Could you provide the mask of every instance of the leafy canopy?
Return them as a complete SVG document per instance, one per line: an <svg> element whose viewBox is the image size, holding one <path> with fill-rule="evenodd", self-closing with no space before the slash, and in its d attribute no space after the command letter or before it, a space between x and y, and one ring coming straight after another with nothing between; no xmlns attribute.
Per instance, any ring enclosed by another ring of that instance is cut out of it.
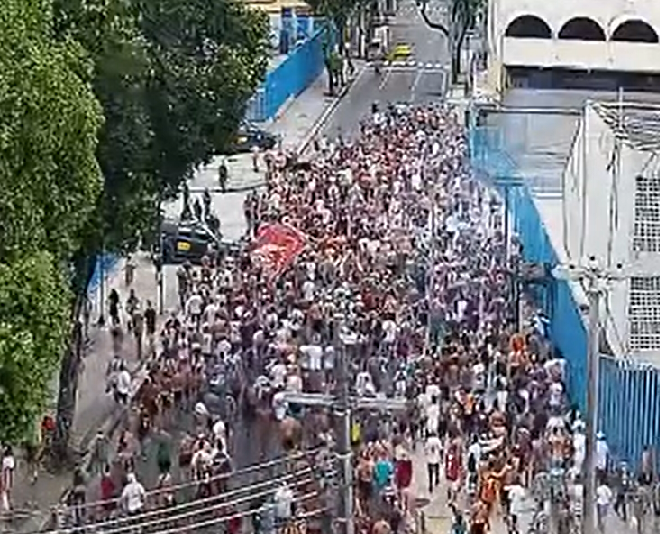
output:
<svg viewBox="0 0 660 535"><path fill-rule="evenodd" d="M0 418L0 441L19 440L31 431L48 397L50 383L67 340L70 298L66 266L70 255L80 246L80 234L94 208L94 204L102 183L96 159L96 135L102 121L98 104L86 80L90 68L79 45L72 41L55 42L51 37L52 23L50 6L47 1L4 0L0 5L0 160L0 289L0 402L3 408Z"/></svg>

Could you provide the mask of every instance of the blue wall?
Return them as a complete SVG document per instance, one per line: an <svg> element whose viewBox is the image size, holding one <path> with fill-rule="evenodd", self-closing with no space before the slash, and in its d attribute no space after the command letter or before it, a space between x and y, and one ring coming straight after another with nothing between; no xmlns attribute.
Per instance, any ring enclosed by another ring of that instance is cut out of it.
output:
<svg viewBox="0 0 660 535"><path fill-rule="evenodd" d="M284 103L291 98L296 97L311 85L324 69L324 55L323 50L324 30L318 30L313 37L296 47L278 67L268 73L265 80L249 102L246 117L249 121L261 122L273 119Z"/></svg>
<svg viewBox="0 0 660 535"><path fill-rule="evenodd" d="M111 254L105 254L97 258L95 269L87 288L88 296L92 297L98 290L103 276L106 280L117 267L120 258L118 256ZM110 289L106 290L106 298L108 293Z"/></svg>
<svg viewBox="0 0 660 535"><path fill-rule="evenodd" d="M600 356L599 414L600 429L605 432L611 450L617 458L635 464L639 462L643 447L653 445L660 454L660 370L628 361ZM587 334L568 282L557 280L552 285L551 299L546 311L551 317L552 340L569 364L568 388L572 399L584 411L586 403L587 371L586 366L587 344ZM558 259L529 190L524 187L509 188L509 203L513 226L523 243L526 260L534 262L544 262L554 266L558 263ZM478 177L485 181L503 186L502 177L520 178L521 174L512 158L503 150L498 138L500 134L495 129L474 127L470 131L470 146L472 165Z"/></svg>

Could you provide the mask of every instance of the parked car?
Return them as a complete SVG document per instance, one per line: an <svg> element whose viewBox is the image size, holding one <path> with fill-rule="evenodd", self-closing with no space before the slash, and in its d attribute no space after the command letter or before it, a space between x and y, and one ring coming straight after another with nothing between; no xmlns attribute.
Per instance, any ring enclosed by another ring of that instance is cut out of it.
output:
<svg viewBox="0 0 660 535"><path fill-rule="evenodd" d="M215 233L206 223L191 219L182 221L166 220L161 227L161 238L157 248L162 247L163 264L168 264L189 261L197 264L206 255L214 249L224 254L237 254L241 244L223 239L221 233Z"/></svg>
<svg viewBox="0 0 660 535"><path fill-rule="evenodd" d="M232 148L233 153L244 153L251 152L255 146L262 150L269 150L275 147L279 141L279 136L266 131L247 121L241 123L237 133L236 140Z"/></svg>

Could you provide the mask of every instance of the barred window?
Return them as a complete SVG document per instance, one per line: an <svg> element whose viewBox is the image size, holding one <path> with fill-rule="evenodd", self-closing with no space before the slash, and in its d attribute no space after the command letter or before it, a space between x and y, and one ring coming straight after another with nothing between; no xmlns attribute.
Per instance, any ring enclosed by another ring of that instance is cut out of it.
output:
<svg viewBox="0 0 660 535"><path fill-rule="evenodd" d="M633 251L637 252L660 253L660 177L656 176L644 176L638 175L635 181L634 218Z"/></svg>
<svg viewBox="0 0 660 535"><path fill-rule="evenodd" d="M630 289L628 307L629 335L629 347L631 351L641 352L650 351L660 351L660 275L650 277L633 277L630 281Z"/></svg>

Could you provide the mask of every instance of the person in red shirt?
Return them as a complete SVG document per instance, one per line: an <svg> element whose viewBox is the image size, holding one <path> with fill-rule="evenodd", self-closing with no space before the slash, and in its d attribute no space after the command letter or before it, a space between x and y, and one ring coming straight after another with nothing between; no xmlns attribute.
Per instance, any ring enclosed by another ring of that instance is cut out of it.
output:
<svg viewBox="0 0 660 535"><path fill-rule="evenodd" d="M452 439L449 444L446 451L444 468L445 470L445 475L448 485L448 501L453 502L460 492L463 469L463 465L461 444L459 439Z"/></svg>

